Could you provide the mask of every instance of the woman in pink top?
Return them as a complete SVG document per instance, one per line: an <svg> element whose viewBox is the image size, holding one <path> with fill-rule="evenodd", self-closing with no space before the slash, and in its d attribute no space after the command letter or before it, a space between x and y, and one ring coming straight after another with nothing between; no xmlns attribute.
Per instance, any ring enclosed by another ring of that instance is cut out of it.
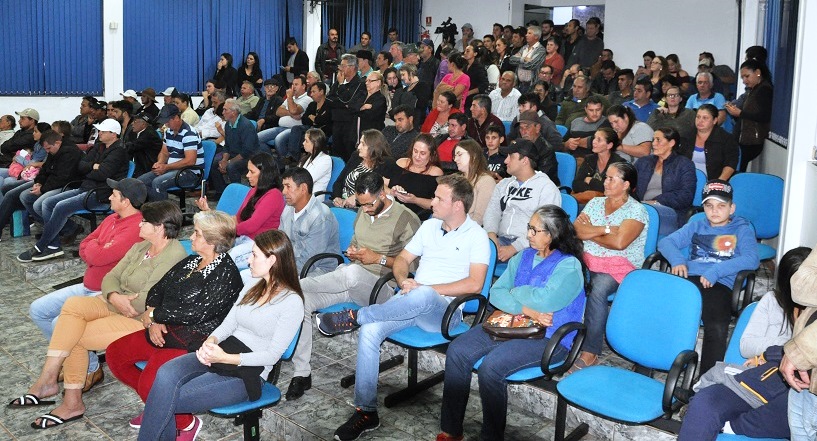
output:
<svg viewBox="0 0 817 441"><path fill-rule="evenodd" d="M449 57L449 72L442 80L435 90L434 95L434 100L435 104L440 93L447 91L453 92L458 101L459 107L461 112L465 112L465 101L468 95L468 92L471 87L470 77L463 72L467 66L467 62L461 54L455 54Z"/></svg>
<svg viewBox="0 0 817 441"><path fill-rule="evenodd" d="M281 189L280 177L277 165L273 157L268 153L258 153L250 158L248 162L248 170L247 177L251 188L236 215L237 227L235 246L228 252L240 270L248 268L248 259L251 254L254 237L262 232L279 227L281 215L285 206L283 195ZM210 210L206 197L202 196L197 202L198 207L203 211Z"/></svg>

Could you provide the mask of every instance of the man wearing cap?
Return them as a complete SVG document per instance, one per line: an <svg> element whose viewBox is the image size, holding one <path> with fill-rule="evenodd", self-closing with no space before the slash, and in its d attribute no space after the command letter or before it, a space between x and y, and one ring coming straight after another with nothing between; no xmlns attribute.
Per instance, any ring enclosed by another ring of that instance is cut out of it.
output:
<svg viewBox="0 0 817 441"><path fill-rule="evenodd" d="M392 56L393 60L391 67L394 67L394 69L399 70L403 63L403 58L404 54L405 44L399 41L394 41L389 48L389 52Z"/></svg>
<svg viewBox="0 0 817 441"><path fill-rule="evenodd" d="M177 106L173 104L167 105L169 117L165 124L167 128L164 133L164 143L155 163L151 165L151 170L139 175L138 179L144 183L148 189L148 200L155 201L168 199L167 189L176 186L175 179L178 170L189 166L204 166L204 152L197 132L181 119L180 112ZM195 181L196 179L188 174L183 174L181 178Z"/></svg>
<svg viewBox="0 0 817 441"><path fill-rule="evenodd" d="M488 95L484 94L479 94L474 97L470 108L471 112L471 116L467 123L467 132L468 136L479 142L483 148L487 148L485 141L485 135L489 126L495 125L503 128L503 137L504 135L504 126L502 121L495 115L491 113L492 107L492 102Z"/></svg>
<svg viewBox="0 0 817 441"><path fill-rule="evenodd" d="M91 104L91 113L88 120L92 127L86 145L79 145L81 150L86 150L95 144L97 140L99 132L96 127L96 123L99 123L107 119L107 102L103 101L93 101Z"/></svg>
<svg viewBox="0 0 817 441"><path fill-rule="evenodd" d="M208 180L212 191L219 194L226 188L225 175L230 183L240 183L243 176L247 174L249 159L254 155L261 152L259 138L252 124L247 118L240 114L238 102L234 99L228 99L225 104L223 113L226 123L222 129L225 149L216 155L211 168ZM302 78L298 77L293 84L297 84Z"/></svg>
<svg viewBox="0 0 817 441"><path fill-rule="evenodd" d="M498 83L498 88L488 93L492 103L492 108L495 115L502 121L512 121L519 116L518 103L521 94L515 87L516 83L516 74L512 71L506 71L500 77Z"/></svg>
<svg viewBox="0 0 817 441"><path fill-rule="evenodd" d="M534 111L538 116L540 124L540 135L557 151L563 151L564 147L561 135L553 121L547 117L541 107L541 103L538 96L531 91L520 96L517 101L518 105L518 111L520 115L524 112L529 111ZM518 116L512 121L510 130L507 136L509 142L520 137Z"/></svg>
<svg viewBox="0 0 817 441"><path fill-rule="evenodd" d="M361 34L359 43L350 48L349 52L356 54L360 51L366 51L371 54L370 63L373 61L377 53L376 49L371 46L371 34L367 31L361 32Z"/></svg>
<svg viewBox="0 0 817 441"><path fill-rule="evenodd" d="M471 42L474 38L474 31L472 26L470 23L466 23L461 26L462 38L457 40L454 46L454 49L460 52L464 53L466 48Z"/></svg>
<svg viewBox="0 0 817 441"><path fill-rule="evenodd" d="M159 109L156 103L156 93L154 89L149 87L143 90L140 98L142 105L142 111L150 115L155 119L159 114Z"/></svg>
<svg viewBox="0 0 817 441"><path fill-rule="evenodd" d="M120 94L124 100L130 103L132 107L132 114L138 114L142 106L135 91L130 89Z"/></svg>
<svg viewBox="0 0 817 441"><path fill-rule="evenodd" d="M297 42L294 37L289 37L286 42L286 48L290 55L287 60L286 65L281 69L285 72L287 84L291 85L295 77L304 76L309 72L309 59L306 53L300 50Z"/></svg>
<svg viewBox="0 0 817 441"><path fill-rule="evenodd" d="M438 58L434 57L434 45L431 39L425 38L420 43L420 61L418 65L418 71L417 75L420 81L433 86L436 74L439 67L440 61Z"/></svg>
<svg viewBox="0 0 817 441"><path fill-rule="evenodd" d="M108 198L113 213L105 218L100 225L83 240L79 247L79 255L87 266L81 283L63 288L45 295L32 302L28 314L50 342L56 320L60 313L63 305L68 298L75 296L87 296L100 295L102 280L121 260L134 244L143 240L138 236L142 219L140 208L145 201L147 192L144 184L132 177L118 181L107 179L106 186L112 192ZM89 351L88 376L86 380L84 392L104 378L96 354Z"/></svg>
<svg viewBox="0 0 817 441"><path fill-rule="evenodd" d="M282 85L280 78L277 75L264 81L264 90L265 94L264 101L260 100L253 110L247 114L247 118L257 120L257 131L261 131L270 128L277 127L279 118L276 114L277 108L284 103L284 98L279 95L279 91Z"/></svg>
<svg viewBox="0 0 817 441"><path fill-rule="evenodd" d="M73 213L86 207L85 200L91 190L96 190L96 194L89 198L88 202L92 209L110 196L110 189L105 185L108 179L121 179L126 177L128 170L127 153L118 137L122 126L114 119L107 119L94 126L98 131L98 142L90 147L77 166L79 173L85 176L79 188L67 190L46 199L42 205L43 232L33 249L22 253L17 257L18 261L25 262L46 260L64 255L59 236L63 236L63 243L70 244L83 231L82 227L74 223L70 218Z"/></svg>
<svg viewBox="0 0 817 441"><path fill-rule="evenodd" d="M372 67L373 57L370 51L366 50L359 50L355 52L358 64L358 75L362 78L366 78L370 73L374 71Z"/></svg>
<svg viewBox="0 0 817 441"><path fill-rule="evenodd" d="M164 104L159 113L157 117L157 121L161 124L163 124L166 122L169 115L169 109L166 107L170 104L173 104L173 100L178 94L177 90L172 86L167 88L163 91L158 94L163 96L163 100Z"/></svg>
<svg viewBox="0 0 817 441"><path fill-rule="evenodd" d="M157 162L159 153L162 148L162 141L158 133L153 129L152 125L153 119L149 114L142 112L135 116L131 124L131 129L123 139L124 145L130 159L134 161L135 167L133 176L140 176L151 171L153 164Z"/></svg>
<svg viewBox="0 0 817 441"><path fill-rule="evenodd" d="M483 218L483 226L490 238L497 246L497 256L500 261L505 262L518 252L528 247L527 230L529 220L536 209L547 204L561 206L561 198L558 187L543 172L534 170L539 160L538 150L532 142L523 139L515 141L506 146L500 147L500 152L507 155L505 161L507 172L511 176L500 181L495 188Z"/></svg>
<svg viewBox="0 0 817 441"><path fill-rule="evenodd" d="M339 43L339 34L336 28L331 28L328 32L328 41L318 47L315 57L315 68L323 77L324 81L331 83L333 75L337 72L341 57L346 51L343 45Z"/></svg>
<svg viewBox="0 0 817 441"><path fill-rule="evenodd" d="M93 111L90 103L98 101L94 96L83 96L80 107L80 113L70 123L72 128L71 137L72 141L76 144L86 144L89 138L92 130L92 123L89 122L89 118Z"/></svg>
<svg viewBox="0 0 817 441"><path fill-rule="evenodd" d="M404 64L418 66L420 61L420 54L421 50L417 45L413 44L405 44L403 50L403 54Z"/></svg>
<svg viewBox="0 0 817 441"><path fill-rule="evenodd" d="M19 117L19 130L9 139L0 145L0 166L7 167L12 161L17 151L22 149L31 150L35 144L33 134L40 117L38 111L32 108L28 108L21 111L15 112Z"/></svg>
<svg viewBox="0 0 817 441"><path fill-rule="evenodd" d="M546 174L555 185L560 185L558 177L558 164L555 154L555 148L547 141L542 137L541 128L541 122L539 116L535 111L530 110L521 113L519 119L519 126L520 138L532 142L536 148L537 152L537 161L535 165L536 169Z"/></svg>

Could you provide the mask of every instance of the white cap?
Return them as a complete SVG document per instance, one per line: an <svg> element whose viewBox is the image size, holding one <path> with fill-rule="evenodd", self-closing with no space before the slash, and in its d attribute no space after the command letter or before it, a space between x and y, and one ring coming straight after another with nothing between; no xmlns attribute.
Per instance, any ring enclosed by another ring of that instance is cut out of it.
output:
<svg viewBox="0 0 817 441"><path fill-rule="evenodd" d="M170 86L160 93L160 95L167 96L171 96L175 91L176 90L175 87Z"/></svg>
<svg viewBox="0 0 817 441"><path fill-rule="evenodd" d="M116 133L118 135L121 131L121 127L120 123L113 119L109 118L93 126L99 131L104 131Z"/></svg>
<svg viewBox="0 0 817 441"><path fill-rule="evenodd" d="M134 90L130 89L122 93L120 93L121 96L126 97L130 97L136 99L138 98L137 94Z"/></svg>

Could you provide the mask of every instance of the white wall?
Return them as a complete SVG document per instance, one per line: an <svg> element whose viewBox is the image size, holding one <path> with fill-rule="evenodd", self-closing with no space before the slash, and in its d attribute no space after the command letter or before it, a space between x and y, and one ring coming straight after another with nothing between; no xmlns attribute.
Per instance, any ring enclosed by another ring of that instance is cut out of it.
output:
<svg viewBox="0 0 817 441"><path fill-rule="evenodd" d="M461 28L463 24L470 23L473 27L475 37L481 39L483 35L490 34L493 28L493 23L511 23L510 12L510 0L489 1L473 0L444 0L440 1L424 0L420 23L425 24L425 17L432 16L432 25L427 27L436 46L442 42L442 35L432 33L436 28L450 16L458 28L457 39L461 38Z"/></svg>

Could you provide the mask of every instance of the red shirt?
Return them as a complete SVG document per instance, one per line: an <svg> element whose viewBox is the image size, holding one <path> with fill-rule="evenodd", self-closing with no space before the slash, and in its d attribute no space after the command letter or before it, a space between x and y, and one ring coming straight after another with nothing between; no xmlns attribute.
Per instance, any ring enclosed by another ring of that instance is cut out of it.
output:
<svg viewBox="0 0 817 441"><path fill-rule="evenodd" d="M437 150L440 161L445 162L453 162L453 151L461 139L454 139L449 137L439 145Z"/></svg>
<svg viewBox="0 0 817 441"><path fill-rule="evenodd" d="M134 244L143 241L139 236L140 223L142 219L142 213L138 212L124 218L115 213L106 217L101 224L82 241L79 248L79 254L87 266L83 279L84 286L90 290L97 291L101 290L101 283L104 276L121 260Z"/></svg>

